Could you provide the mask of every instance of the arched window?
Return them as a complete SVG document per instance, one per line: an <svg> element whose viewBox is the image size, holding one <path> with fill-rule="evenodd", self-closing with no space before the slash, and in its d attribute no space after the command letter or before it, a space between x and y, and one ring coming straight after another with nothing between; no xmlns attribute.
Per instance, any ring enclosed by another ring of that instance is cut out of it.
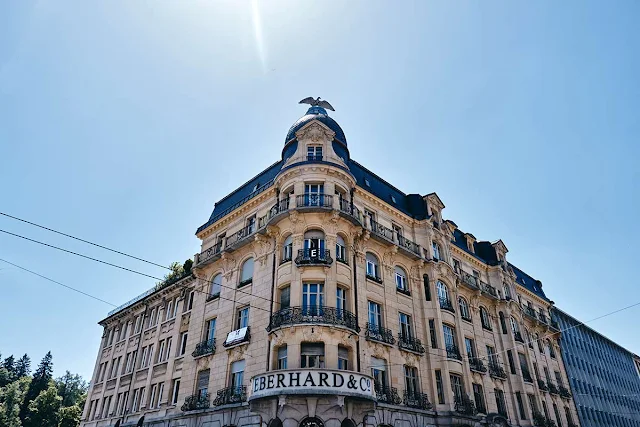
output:
<svg viewBox="0 0 640 427"><path fill-rule="evenodd" d="M336 239L336 259L341 262L346 263L347 263L346 252L346 246L343 238L339 235L338 235Z"/></svg>
<svg viewBox="0 0 640 427"><path fill-rule="evenodd" d="M483 328L488 330L492 330L490 318L489 314L485 308L481 306L480 308L480 312L481 322Z"/></svg>
<svg viewBox="0 0 640 427"><path fill-rule="evenodd" d="M461 316L464 320L466 320L470 321L471 317L468 304L467 302L463 297L459 297L458 300L459 308Z"/></svg>
<svg viewBox="0 0 640 427"><path fill-rule="evenodd" d="M437 242L433 241L432 243L433 257L435 260L440 260L441 258L440 246L439 245Z"/></svg>
<svg viewBox="0 0 640 427"><path fill-rule="evenodd" d="M254 258L249 258L242 263L241 272L241 276L240 280L239 287L252 283L254 264Z"/></svg>
<svg viewBox="0 0 640 427"><path fill-rule="evenodd" d="M283 251L282 262L284 262L291 261L292 257L292 237L290 234L285 240L283 244Z"/></svg>
<svg viewBox="0 0 640 427"><path fill-rule="evenodd" d="M514 333L518 333L520 332L518 323L514 317L511 317L510 319L512 332Z"/></svg>
<svg viewBox="0 0 640 427"><path fill-rule="evenodd" d="M207 299L213 299L219 297L221 292L222 275L219 273L214 276L211 281L209 298Z"/></svg>
<svg viewBox="0 0 640 427"><path fill-rule="evenodd" d="M399 290L403 292L409 292L406 273L401 267L397 266L395 268L395 280L398 291Z"/></svg>
<svg viewBox="0 0 640 427"><path fill-rule="evenodd" d="M442 282L441 281L437 281L437 292L440 304L440 307L443 308L446 306L451 306L451 301L449 295L447 286Z"/></svg>
<svg viewBox="0 0 640 427"><path fill-rule="evenodd" d="M351 419L349 418L345 418L341 423L340 427L356 427L356 426L355 422Z"/></svg>
<svg viewBox="0 0 640 427"><path fill-rule="evenodd" d="M304 249L306 257L313 256L317 256L321 253L324 253L325 247L325 239L323 230L308 230L304 235Z"/></svg>
<svg viewBox="0 0 640 427"><path fill-rule="evenodd" d="M371 279L376 281L381 282L379 271L379 262L377 257L371 252L366 252L366 276Z"/></svg>
<svg viewBox="0 0 640 427"><path fill-rule="evenodd" d="M504 287L504 295L506 300L511 300L512 298L512 296L510 288L508 284L505 284Z"/></svg>

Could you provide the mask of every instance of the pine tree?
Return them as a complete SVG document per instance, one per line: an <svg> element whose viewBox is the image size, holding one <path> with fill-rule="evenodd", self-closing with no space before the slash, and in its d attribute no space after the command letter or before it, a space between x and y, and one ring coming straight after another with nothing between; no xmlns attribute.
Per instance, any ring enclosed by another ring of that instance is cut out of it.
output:
<svg viewBox="0 0 640 427"><path fill-rule="evenodd" d="M49 351L43 358L35 372L34 372L32 380L20 409L20 418L25 426L26 426L25 420L28 414L30 402L34 400L44 391L49 387L49 382L51 381L53 368L51 351Z"/></svg>
<svg viewBox="0 0 640 427"><path fill-rule="evenodd" d="M15 359L13 355L11 355L5 359L2 366L12 375L15 375Z"/></svg>
<svg viewBox="0 0 640 427"><path fill-rule="evenodd" d="M20 378L24 376L28 376L30 373L30 366L31 362L29 357L26 353L16 362L15 367L15 373L17 378Z"/></svg>

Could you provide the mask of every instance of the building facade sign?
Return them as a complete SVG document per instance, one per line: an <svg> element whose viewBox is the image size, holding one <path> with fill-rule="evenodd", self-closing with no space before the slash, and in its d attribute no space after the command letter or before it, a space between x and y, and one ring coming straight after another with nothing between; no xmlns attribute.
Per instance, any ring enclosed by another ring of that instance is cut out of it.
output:
<svg viewBox="0 0 640 427"><path fill-rule="evenodd" d="M319 369L297 369L271 372L255 376L251 380L250 400L269 396L290 394L303 395L317 394L322 395L343 395L357 397L371 400L375 399L373 379L369 376L347 371Z"/></svg>

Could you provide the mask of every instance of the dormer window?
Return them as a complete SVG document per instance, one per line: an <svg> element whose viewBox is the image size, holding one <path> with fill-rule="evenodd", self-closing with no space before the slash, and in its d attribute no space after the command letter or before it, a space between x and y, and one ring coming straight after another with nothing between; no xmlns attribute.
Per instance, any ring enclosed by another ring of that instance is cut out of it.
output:
<svg viewBox="0 0 640 427"><path fill-rule="evenodd" d="M253 192L257 191L259 187L259 183L256 183L253 188L252 192Z"/></svg>
<svg viewBox="0 0 640 427"><path fill-rule="evenodd" d="M368 179L364 179L364 182L367 187L370 187L370 181L369 183Z"/></svg>
<svg viewBox="0 0 640 427"><path fill-rule="evenodd" d="M323 158L323 150L321 145L315 145L311 146L307 146L307 161L321 161Z"/></svg>
<svg viewBox="0 0 640 427"><path fill-rule="evenodd" d="M396 198L392 195L390 196L391 200L394 204L397 203Z"/></svg>

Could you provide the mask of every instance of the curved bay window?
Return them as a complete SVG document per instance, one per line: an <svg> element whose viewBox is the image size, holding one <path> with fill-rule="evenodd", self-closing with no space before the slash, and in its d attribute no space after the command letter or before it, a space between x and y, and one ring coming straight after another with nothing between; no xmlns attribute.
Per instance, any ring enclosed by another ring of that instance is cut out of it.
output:
<svg viewBox="0 0 640 427"><path fill-rule="evenodd" d="M324 184L305 184L304 202L304 206L324 206L324 201L325 197L324 192Z"/></svg>
<svg viewBox="0 0 640 427"><path fill-rule="evenodd" d="M382 281L379 271L379 262L377 257L371 252L366 252L366 277L378 282Z"/></svg>
<svg viewBox="0 0 640 427"><path fill-rule="evenodd" d="M339 235L338 235L336 239L336 258L339 262L346 263L347 263L346 252L346 247L344 239Z"/></svg>
<svg viewBox="0 0 640 427"><path fill-rule="evenodd" d="M283 244L282 263L293 260L292 259L292 237L290 234L285 240Z"/></svg>
<svg viewBox="0 0 640 427"><path fill-rule="evenodd" d="M324 305L324 284L320 283L303 283L303 290L302 311L304 316L317 316L322 315L322 309Z"/></svg>
<svg viewBox="0 0 640 427"><path fill-rule="evenodd" d="M251 256L250 258L246 259L242 265L241 270L241 275L240 282L238 286L239 287L252 283L254 266L254 260Z"/></svg>
<svg viewBox="0 0 640 427"><path fill-rule="evenodd" d="M208 299L209 300L217 298L220 296L221 290L222 274L219 273L214 276L211 281L209 294Z"/></svg>
<svg viewBox="0 0 640 427"><path fill-rule="evenodd" d="M329 251L325 247L325 236L323 230L308 230L304 235L304 244L303 249L298 251L298 255L295 261L298 265L303 264L327 264L333 262L329 255Z"/></svg>
<svg viewBox="0 0 640 427"><path fill-rule="evenodd" d="M325 360L324 343L302 343L300 352L301 356L301 360L300 365L301 368L325 368Z"/></svg>

